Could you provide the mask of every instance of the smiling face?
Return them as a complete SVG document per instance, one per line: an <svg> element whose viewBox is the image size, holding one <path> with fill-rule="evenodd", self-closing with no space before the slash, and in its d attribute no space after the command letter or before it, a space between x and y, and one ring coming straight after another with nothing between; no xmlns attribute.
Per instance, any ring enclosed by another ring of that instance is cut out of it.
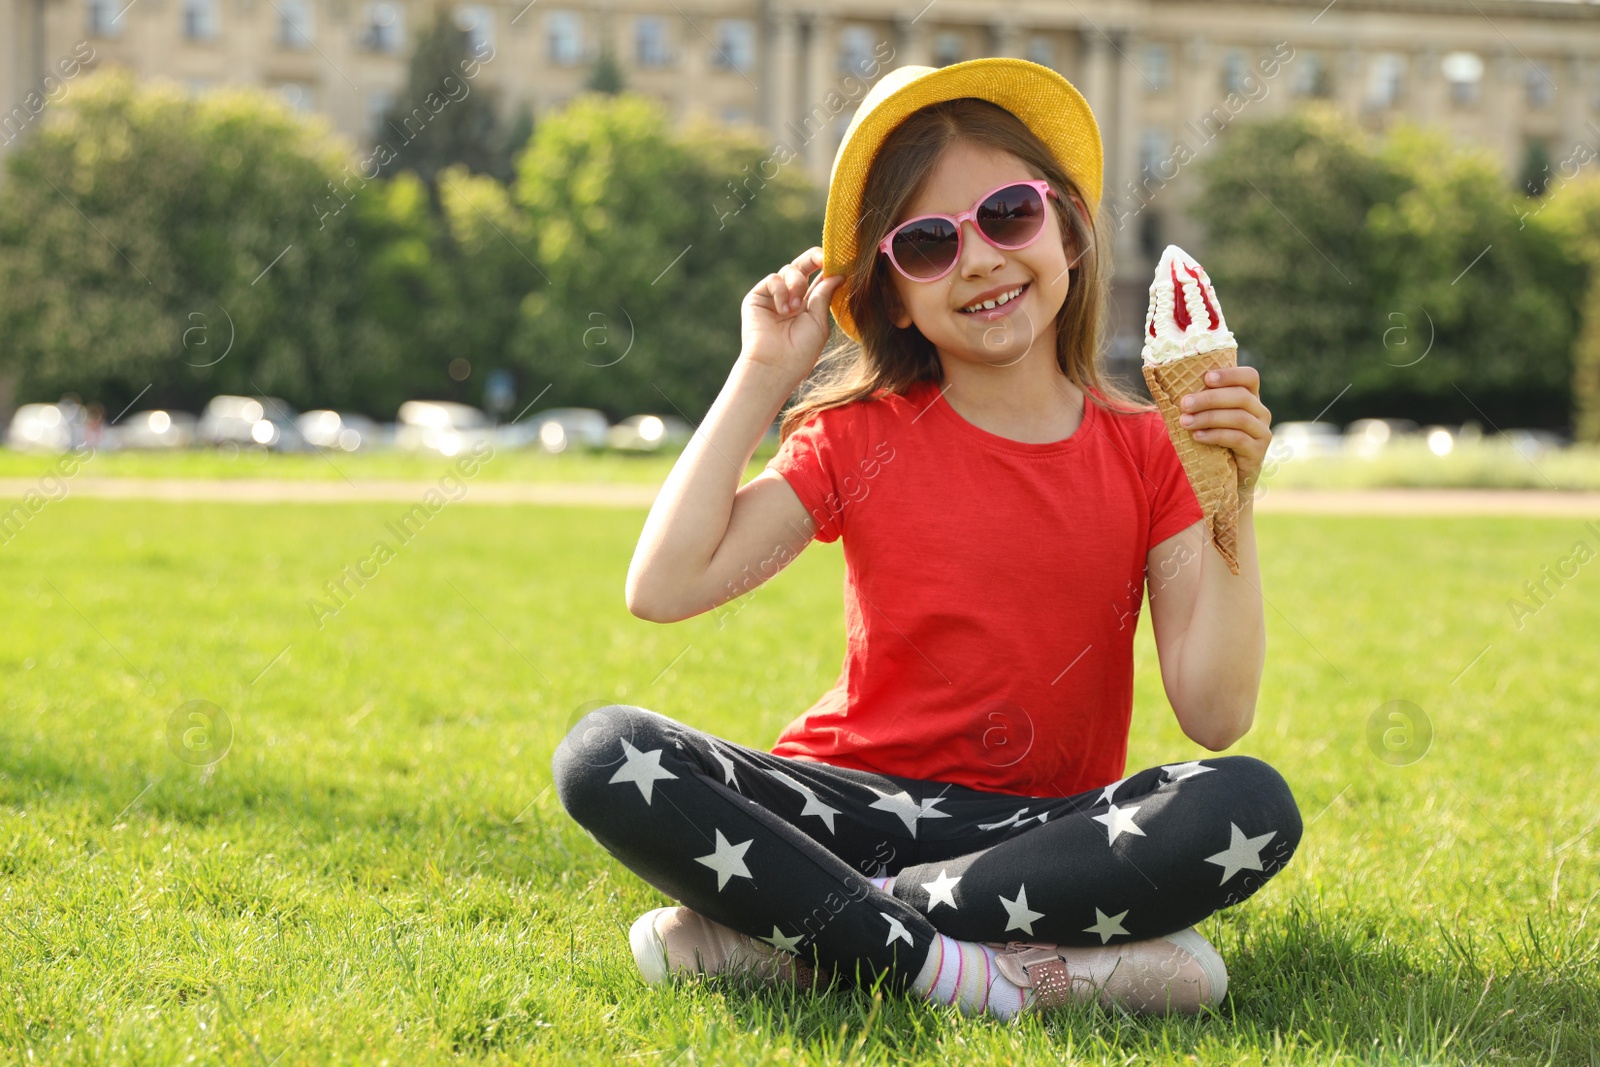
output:
<svg viewBox="0 0 1600 1067"><path fill-rule="evenodd" d="M1066 300L1070 283L1069 267L1076 265L1074 254L1061 237L1060 200L1046 199L1048 218L1041 236L1025 248L1007 251L988 243L970 220L962 223L961 252L954 269L933 283L912 281L891 268L888 273L896 294L891 319L901 329L913 324L939 351L941 358L1004 366L1018 361L1033 350L1055 358L1055 318ZM950 146L923 187L897 223L930 213L955 215L972 207L979 197L1008 182L1038 179L1019 158L1005 151L960 141ZM963 310L979 302L1020 291L1005 303L976 314Z"/></svg>

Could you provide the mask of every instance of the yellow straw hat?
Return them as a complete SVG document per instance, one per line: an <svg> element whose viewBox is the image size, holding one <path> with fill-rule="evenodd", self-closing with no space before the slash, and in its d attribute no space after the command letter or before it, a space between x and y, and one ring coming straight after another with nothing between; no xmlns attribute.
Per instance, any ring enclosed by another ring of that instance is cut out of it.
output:
<svg viewBox="0 0 1600 1067"><path fill-rule="evenodd" d="M1068 80L1048 67L1017 58L981 58L939 68L907 64L886 73L874 84L852 117L832 165L822 241L824 274L843 274L855 258L863 188L876 154L889 133L915 111L931 104L966 97L987 100L1015 114L1039 137L1081 189L1092 217L1097 213L1102 193L1103 148L1098 125L1086 100ZM848 309L848 283L835 290L830 308L842 331L859 341L859 333Z"/></svg>

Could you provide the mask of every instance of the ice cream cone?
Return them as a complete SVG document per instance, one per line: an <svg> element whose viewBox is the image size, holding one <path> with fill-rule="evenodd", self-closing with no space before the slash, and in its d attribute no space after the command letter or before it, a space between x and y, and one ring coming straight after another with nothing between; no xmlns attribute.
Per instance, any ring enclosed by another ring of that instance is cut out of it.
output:
<svg viewBox="0 0 1600 1067"><path fill-rule="evenodd" d="M1179 423L1182 397L1204 389L1204 375L1213 368L1236 366L1236 347L1231 345L1159 363L1145 363L1142 369L1147 386L1162 415L1170 437L1203 510L1209 537L1235 576L1240 573L1237 554L1239 502L1236 458L1230 449L1196 441L1190 431Z"/></svg>

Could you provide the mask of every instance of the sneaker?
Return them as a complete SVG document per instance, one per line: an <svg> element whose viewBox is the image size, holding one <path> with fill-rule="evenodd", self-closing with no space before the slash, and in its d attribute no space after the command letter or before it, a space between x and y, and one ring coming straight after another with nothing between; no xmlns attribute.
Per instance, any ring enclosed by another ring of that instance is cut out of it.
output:
<svg viewBox="0 0 1600 1067"><path fill-rule="evenodd" d="M1220 1005L1227 988L1227 969L1214 947L1191 927L1167 936L1116 945L1077 947L1021 942L992 946L1000 951L995 963L1005 977L1029 993L1028 1008L1045 1009L1068 1003L1096 1001L1104 1008L1120 1007L1133 1012L1194 1014Z"/></svg>
<svg viewBox="0 0 1600 1067"><path fill-rule="evenodd" d="M674 975L735 973L745 975L763 984L793 983L805 989L816 983L816 969L791 954L714 921L684 906L657 908L638 917L629 931L630 946L643 979L652 985L667 982Z"/></svg>

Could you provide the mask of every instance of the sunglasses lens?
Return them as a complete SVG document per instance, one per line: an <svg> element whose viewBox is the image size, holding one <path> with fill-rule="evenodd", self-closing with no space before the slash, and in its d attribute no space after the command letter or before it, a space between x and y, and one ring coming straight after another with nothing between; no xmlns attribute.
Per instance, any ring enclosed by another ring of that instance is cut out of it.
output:
<svg viewBox="0 0 1600 1067"><path fill-rule="evenodd" d="M985 235L996 244L1013 248L1019 247L1039 234L1045 215L1043 200L1036 188L1019 184L1001 190L985 200L978 210L976 222Z"/></svg>
<svg viewBox="0 0 1600 1067"><path fill-rule="evenodd" d="M926 219L908 224L896 232L891 245L895 262L910 277L920 279L933 278L945 272L955 260L958 247L958 232L944 220Z"/></svg>

